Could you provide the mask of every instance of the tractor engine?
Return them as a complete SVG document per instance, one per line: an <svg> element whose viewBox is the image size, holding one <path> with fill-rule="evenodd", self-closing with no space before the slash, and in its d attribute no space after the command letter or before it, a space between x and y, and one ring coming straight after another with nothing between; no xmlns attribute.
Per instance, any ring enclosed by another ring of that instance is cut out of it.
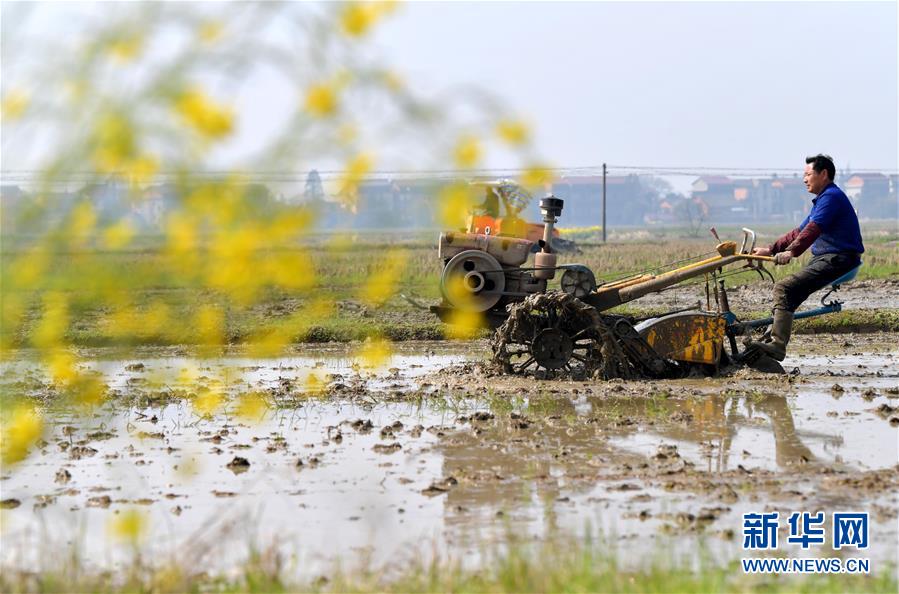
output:
<svg viewBox="0 0 899 594"><path fill-rule="evenodd" d="M508 303L520 301L532 294L546 292L547 282L555 276L557 261L552 245L553 226L562 211L564 201L551 196L541 199L540 206L545 225L543 239L536 243L526 239L491 235L489 227L485 233L441 233L439 240L439 257L445 263L439 284L444 303L431 309L443 320L454 309L469 312L485 313L488 322L497 327L506 317L505 307ZM533 268L523 267L536 246L538 249Z"/></svg>

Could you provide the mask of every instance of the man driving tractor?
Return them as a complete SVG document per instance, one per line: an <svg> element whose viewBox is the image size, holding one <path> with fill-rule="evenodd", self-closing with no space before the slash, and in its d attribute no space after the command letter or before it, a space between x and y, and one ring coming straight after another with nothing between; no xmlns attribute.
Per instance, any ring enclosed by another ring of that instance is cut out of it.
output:
<svg viewBox="0 0 899 594"><path fill-rule="evenodd" d="M810 295L860 265L860 256L864 251L858 217L848 197L834 182L835 166L830 155L820 154L806 158L804 181L809 193L814 195L811 211L799 226L784 235L767 248L756 248L752 253L765 256L774 256L776 264L785 265L803 253L811 246L812 258L804 268L776 283L774 290L773 321L771 329L771 342L753 342L749 344L780 362L785 358L787 345L790 338L794 312Z"/></svg>

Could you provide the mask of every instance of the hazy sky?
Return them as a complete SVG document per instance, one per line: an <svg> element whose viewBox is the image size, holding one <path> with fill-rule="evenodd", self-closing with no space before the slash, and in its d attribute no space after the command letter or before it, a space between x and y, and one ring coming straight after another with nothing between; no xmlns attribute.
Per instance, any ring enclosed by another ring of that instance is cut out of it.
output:
<svg viewBox="0 0 899 594"><path fill-rule="evenodd" d="M533 120L543 152L559 165L591 165L604 161L621 165L780 167L802 166L804 154L822 152L833 154L839 167L848 163L857 168L897 169L897 2L836 2L556 3L407 3L379 32L376 40L391 60L419 79L439 86L464 80L492 87Z"/></svg>
<svg viewBox="0 0 899 594"><path fill-rule="evenodd" d="M749 2L652 3L648 2L407 2L375 30L374 51L396 66L407 82L428 93L446 93L467 84L490 88L533 125L542 157L554 166L617 165L656 166L802 168L807 153L826 152L834 156L838 167L896 170L899 102L897 87L897 2ZM263 77L245 82L246 91L237 97L242 126L233 142L244 147L277 130L296 108L296 99L281 82ZM35 23L51 36L71 24L69 13L81 5L42 4ZM5 41L3 58L8 67L30 57L33 61L54 60L32 48L26 57ZM485 166L516 167L521 163L499 153L490 153ZM4 170L22 167L19 154L4 142ZM5 21L5 36L16 30L18 24ZM4 2L4 17L14 14ZM93 4L94 14L107 8ZM379 168L396 166L379 161Z"/></svg>

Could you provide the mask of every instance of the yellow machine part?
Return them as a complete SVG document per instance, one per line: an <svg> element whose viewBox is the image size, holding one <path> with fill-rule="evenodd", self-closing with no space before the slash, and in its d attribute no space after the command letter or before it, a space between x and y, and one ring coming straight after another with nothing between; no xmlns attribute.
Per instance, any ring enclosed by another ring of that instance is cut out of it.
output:
<svg viewBox="0 0 899 594"><path fill-rule="evenodd" d="M678 361L716 365L720 359L724 343L726 322L723 316L714 313L692 312L683 312L649 321L637 328L639 332L656 353L663 357Z"/></svg>

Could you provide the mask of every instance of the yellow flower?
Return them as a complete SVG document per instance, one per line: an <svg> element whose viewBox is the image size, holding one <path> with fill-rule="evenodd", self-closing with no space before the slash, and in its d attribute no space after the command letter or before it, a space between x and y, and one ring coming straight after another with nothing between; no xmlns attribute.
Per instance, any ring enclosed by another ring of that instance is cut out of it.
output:
<svg viewBox="0 0 899 594"><path fill-rule="evenodd" d="M366 368L377 368L381 367L389 362L393 355L393 351L390 341L380 338L370 338L365 341L357 352L357 356L361 361L361 365Z"/></svg>
<svg viewBox="0 0 899 594"><path fill-rule="evenodd" d="M513 120L503 120L498 123L496 130L499 137L508 144L514 146L519 146L527 144L530 138L530 132L525 124L519 121Z"/></svg>
<svg viewBox="0 0 899 594"><path fill-rule="evenodd" d="M438 195L438 218L442 226L449 229L456 229L464 227L474 202L474 197L469 186L461 182L449 185L441 189Z"/></svg>
<svg viewBox="0 0 899 594"><path fill-rule="evenodd" d="M119 540L134 545L139 543L144 537L147 530L148 520L142 512L134 509L129 509L118 513L109 522L108 528L110 535Z"/></svg>
<svg viewBox="0 0 899 594"><path fill-rule="evenodd" d="M314 395L321 394L326 389L326 382L314 372L310 372L306 377L303 383L303 390L309 395Z"/></svg>
<svg viewBox="0 0 899 594"><path fill-rule="evenodd" d="M91 203L87 201L83 201L74 208L71 214L69 224L69 234L72 245L82 244L88 239L96 224L98 217Z"/></svg>
<svg viewBox="0 0 899 594"><path fill-rule="evenodd" d="M528 167L522 174L522 186L529 188L533 188L539 186L545 186L552 183L553 179L553 173L546 166L535 164Z"/></svg>
<svg viewBox="0 0 899 594"><path fill-rule="evenodd" d="M125 165L125 172L130 178L131 184L142 185L148 183L159 169L159 162L154 157L147 155L143 155L129 161Z"/></svg>
<svg viewBox="0 0 899 594"><path fill-rule="evenodd" d="M468 340L477 337L478 335L487 324L484 314L478 311L467 311L460 309L455 309L450 315L448 319L446 328L447 338L452 339Z"/></svg>
<svg viewBox="0 0 899 594"><path fill-rule="evenodd" d="M100 172L107 173L119 172L125 169L127 164L136 156L136 145L135 132L130 121L120 114L111 112L100 117L94 132L93 152L92 157L95 165Z"/></svg>
<svg viewBox="0 0 899 594"><path fill-rule="evenodd" d="M222 405L223 401L223 397L219 392L211 390L204 390L193 399L193 408L200 416L209 416L217 412Z"/></svg>
<svg viewBox="0 0 899 594"><path fill-rule="evenodd" d="M178 96L175 102L175 109L178 114L203 137L210 140L218 139L227 136L232 132L234 125L234 113L232 109L218 104L211 99L201 89L191 89Z"/></svg>
<svg viewBox="0 0 899 594"><path fill-rule="evenodd" d="M40 414L30 407L21 405L14 408L0 431L0 458L4 464L13 464L22 460L27 456L30 449L42 436L44 428L44 423Z"/></svg>
<svg viewBox="0 0 899 594"><path fill-rule="evenodd" d="M369 2L349 2L344 4L340 16L341 27L346 34L352 37L360 37L366 34L380 17L394 10L395 2L383 2L371 1Z"/></svg>
<svg viewBox="0 0 899 594"><path fill-rule="evenodd" d="M168 249L176 254L191 252L197 247L197 230L194 222L182 214L177 212L170 215L167 222L167 241Z"/></svg>
<svg viewBox="0 0 899 594"><path fill-rule="evenodd" d="M44 309L43 315L31 333L31 342L36 348L49 350L63 344L64 336L69 324L69 316L68 301L64 295L56 293L49 293L44 295L43 303Z"/></svg>
<svg viewBox="0 0 899 594"><path fill-rule="evenodd" d="M260 421L268 406L263 396L257 393L248 393L243 395L239 398L235 412L241 418L247 421L257 422Z"/></svg>
<svg viewBox="0 0 899 594"><path fill-rule="evenodd" d="M199 307L196 317L197 335L197 339L200 344L209 346L216 345L221 345L224 341L225 316L219 307L208 304L204 304Z"/></svg>
<svg viewBox="0 0 899 594"><path fill-rule="evenodd" d="M123 219L118 222L106 228L103 233L105 243L107 248L114 250L124 247L130 243L134 236L135 230L129 221Z"/></svg>
<svg viewBox="0 0 899 594"><path fill-rule="evenodd" d="M65 384L71 384L78 377L78 373L75 367L77 360L75 356L69 352L59 349L54 349L46 358L48 369L54 382Z"/></svg>
<svg viewBox="0 0 899 594"><path fill-rule="evenodd" d="M82 376L78 378L71 387L71 393L74 403L83 407L92 408L102 403L106 395L107 387L102 381L95 377Z"/></svg>
<svg viewBox="0 0 899 594"><path fill-rule="evenodd" d="M202 23L198 31L198 35L201 41L207 44L213 44L221 38L224 29L222 23L215 21L207 21Z"/></svg>
<svg viewBox="0 0 899 594"><path fill-rule="evenodd" d="M379 268L368 280L361 290L359 295L360 299L368 304L375 306L383 305L395 292L398 284L403 278L403 273L408 257L405 252L398 250L392 250L379 264Z"/></svg>
<svg viewBox="0 0 899 594"><path fill-rule="evenodd" d="M314 116L323 118L332 116L336 113L338 106L338 97L333 85L325 83L312 85L308 90L305 101L305 110Z"/></svg>
<svg viewBox="0 0 899 594"><path fill-rule="evenodd" d="M472 168L481 160L481 147L478 139L469 135L460 138L454 150L454 158L456 165L462 168Z"/></svg>
<svg viewBox="0 0 899 594"><path fill-rule="evenodd" d="M143 39L139 36L131 37L119 37L114 39L108 44L107 49L108 53L117 61L121 63L126 63L135 59L140 53L143 47Z"/></svg>
<svg viewBox="0 0 899 594"><path fill-rule="evenodd" d="M11 263L3 262L4 266L8 266L9 273L12 280L12 285L19 289L33 288L44 278L44 274L50 262L50 258L47 250L40 246L36 246Z"/></svg>
<svg viewBox="0 0 899 594"><path fill-rule="evenodd" d="M23 116L30 103L30 98L28 94L20 90L11 90L5 95L0 103L0 117L4 121L12 121L18 119Z"/></svg>

